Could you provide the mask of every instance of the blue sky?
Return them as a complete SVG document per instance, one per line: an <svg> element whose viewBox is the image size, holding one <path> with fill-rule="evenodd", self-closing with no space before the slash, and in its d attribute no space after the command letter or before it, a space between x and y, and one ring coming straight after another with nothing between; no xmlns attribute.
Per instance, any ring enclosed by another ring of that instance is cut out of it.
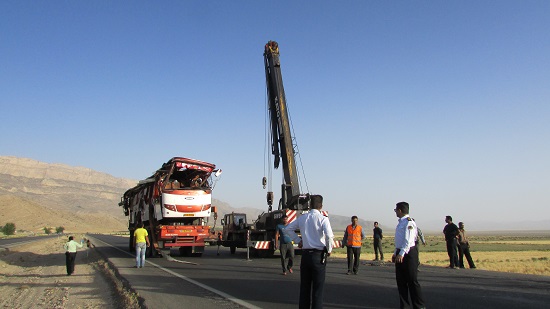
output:
<svg viewBox="0 0 550 309"><path fill-rule="evenodd" d="M184 156L212 162L225 171L215 190L215 197L236 207L267 208L261 182L264 171L266 93L263 57L264 44L273 39L279 43L284 87L309 191L325 196L325 210L337 214L376 220L387 226L395 225L394 204L404 199L411 203L411 214L420 222L442 228L445 214L468 223L471 228L482 229L484 221L501 222L509 228L519 221L549 221L550 157L550 1L455 1L451 2L371 1L318 1L314 3L295 1L1 1L0 14L0 155L30 158L41 161L87 167L119 177L144 179L172 156ZM275 174L273 188L278 199L280 178Z"/></svg>

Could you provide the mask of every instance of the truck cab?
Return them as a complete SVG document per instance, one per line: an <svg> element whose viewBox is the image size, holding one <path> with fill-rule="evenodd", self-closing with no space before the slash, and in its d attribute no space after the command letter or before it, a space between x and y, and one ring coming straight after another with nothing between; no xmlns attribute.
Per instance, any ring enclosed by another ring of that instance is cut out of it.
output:
<svg viewBox="0 0 550 309"><path fill-rule="evenodd" d="M222 245L226 247L230 247L231 254L235 254L236 248L247 248L247 235L251 225L247 223L246 214L242 213L231 213L225 215L221 222L223 227L222 238Z"/></svg>

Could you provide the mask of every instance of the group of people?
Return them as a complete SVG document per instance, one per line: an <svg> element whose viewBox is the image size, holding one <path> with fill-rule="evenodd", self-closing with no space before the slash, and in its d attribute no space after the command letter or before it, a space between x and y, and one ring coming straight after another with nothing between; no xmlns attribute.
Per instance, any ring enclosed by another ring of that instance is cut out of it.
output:
<svg viewBox="0 0 550 309"><path fill-rule="evenodd" d="M334 235L328 218L321 214L324 199L319 195L311 195L310 200L311 211L288 224L288 218L283 218L283 222L276 227L276 247L281 253L282 274L292 273L294 264L294 246L295 242L302 251L302 257L300 265L300 289L299 308L322 308L327 257L332 253ZM394 209L398 222L395 232L395 251L392 256L392 260L395 264L396 279L401 308L425 308L421 287L418 281L418 270L419 260L417 247L420 240L425 245L425 240L414 219L409 216L409 204L405 202L399 202ZM470 268L476 268L469 251L469 244L464 227L464 223L460 222L458 228L452 221L452 216L446 216L445 220L447 224L443 231L445 235L450 262L449 268L464 268L463 259L465 255ZM358 223L358 216L353 216L344 233L343 246L347 247L348 274L358 274L362 242L365 237L364 231ZM146 248L150 246L147 230L141 225L134 232L136 243L136 269L144 266ZM67 275L71 275L74 271L74 264L77 248L82 248L82 243L75 242L72 235L65 245L66 255ZM382 247L383 233L377 222L375 222L373 232L375 255L375 260L384 259ZM301 231L301 236L295 234L296 229Z"/></svg>
<svg viewBox="0 0 550 309"><path fill-rule="evenodd" d="M445 219L446 225L443 230L445 237L447 250L450 262L449 266L447 268L455 269L458 268L465 268L464 261L464 256L466 257L468 264L470 268L475 269L476 267L470 253L470 245L466 235L463 222L459 222L458 228L454 223L451 216L446 216Z"/></svg>
<svg viewBox="0 0 550 309"><path fill-rule="evenodd" d="M347 263L348 261L347 275L353 274L357 276L359 268L362 243L365 238L364 232L362 228L358 223L358 216L352 216L351 220L351 224L347 226L343 237L342 246L347 248ZM294 243L285 229L288 224L288 217L284 216L281 223L276 226L275 245L275 249L280 250L282 270L282 274L293 273L292 268L294 261ZM375 221L373 233L375 257L375 261L384 260L382 245L383 233L382 229L379 227L379 223Z"/></svg>
<svg viewBox="0 0 550 309"><path fill-rule="evenodd" d="M321 214L323 199L321 195L311 195L310 201L311 210L289 224L287 218L283 218L283 223L277 226L276 237L278 241L276 246L281 252L282 274L292 273L292 269L294 262L294 242L302 249L302 257L300 265L300 287L299 308L322 308L323 302L323 292L326 270L326 259L332 254L334 236L329 219ZM419 230L414 220L409 215L409 204L405 202L396 203L394 211L399 220L395 233L395 251L391 259L395 264L396 278L401 308L425 308L421 287L417 279L419 261L417 247L419 235ZM361 247L365 234L358 222L357 216L353 216L344 234L343 245L347 247L348 275L358 273ZM383 259L382 241L383 237L381 229L375 221L373 233L376 260ZM296 235L295 230L300 230L301 236ZM423 236L421 241L425 243Z"/></svg>
<svg viewBox="0 0 550 309"><path fill-rule="evenodd" d="M147 230L144 227L142 222L135 231L133 235L136 243L135 250L136 248L136 263L135 268L143 268L145 264L145 258L146 248L150 246L150 244ZM72 275L75 270L75 260L76 262L77 249L83 247L84 239L79 242L74 241L74 236L69 236L68 241L64 245L65 252L66 258L66 267L67 275ZM86 244L88 248L95 247L90 241L91 240L87 239Z"/></svg>

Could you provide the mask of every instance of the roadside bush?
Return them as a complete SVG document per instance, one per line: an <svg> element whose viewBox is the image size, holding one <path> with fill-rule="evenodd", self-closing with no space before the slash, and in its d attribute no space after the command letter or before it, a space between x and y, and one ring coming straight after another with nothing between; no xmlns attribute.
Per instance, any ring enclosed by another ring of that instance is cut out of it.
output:
<svg viewBox="0 0 550 309"><path fill-rule="evenodd" d="M6 235L14 235L16 230L16 227L14 223L6 223L1 229L2 233Z"/></svg>
<svg viewBox="0 0 550 309"><path fill-rule="evenodd" d="M61 226L57 227L56 228L56 232L57 234L61 234L63 233L65 228Z"/></svg>
<svg viewBox="0 0 550 309"><path fill-rule="evenodd" d="M48 235L52 233L52 229L49 227L44 227L43 229L45 234L46 234Z"/></svg>

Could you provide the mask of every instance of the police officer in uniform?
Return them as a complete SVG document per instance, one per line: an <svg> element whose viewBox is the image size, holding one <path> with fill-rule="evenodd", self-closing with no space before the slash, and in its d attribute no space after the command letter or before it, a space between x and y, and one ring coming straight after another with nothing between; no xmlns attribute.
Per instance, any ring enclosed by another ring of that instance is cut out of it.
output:
<svg viewBox="0 0 550 309"><path fill-rule="evenodd" d="M420 309L425 307L420 285L417 279L418 269L418 251L415 242L417 235L417 227L415 222L409 215L409 204L406 202L398 202L394 210L398 218L398 224L395 233L395 245L396 249L391 261L395 262L396 270L396 278L400 301L400 308L409 308Z"/></svg>
<svg viewBox="0 0 550 309"><path fill-rule="evenodd" d="M302 249L302 255L300 267L300 288L299 309L321 309L323 306L323 290L325 281L326 267L326 257L331 255L332 249L332 244L334 236L330 223L329 218L324 216L321 212L323 200L322 195L311 195L310 200L311 209L307 214L303 214L295 220L286 226L285 230L293 241ZM301 239L295 232L298 228L301 233Z"/></svg>

